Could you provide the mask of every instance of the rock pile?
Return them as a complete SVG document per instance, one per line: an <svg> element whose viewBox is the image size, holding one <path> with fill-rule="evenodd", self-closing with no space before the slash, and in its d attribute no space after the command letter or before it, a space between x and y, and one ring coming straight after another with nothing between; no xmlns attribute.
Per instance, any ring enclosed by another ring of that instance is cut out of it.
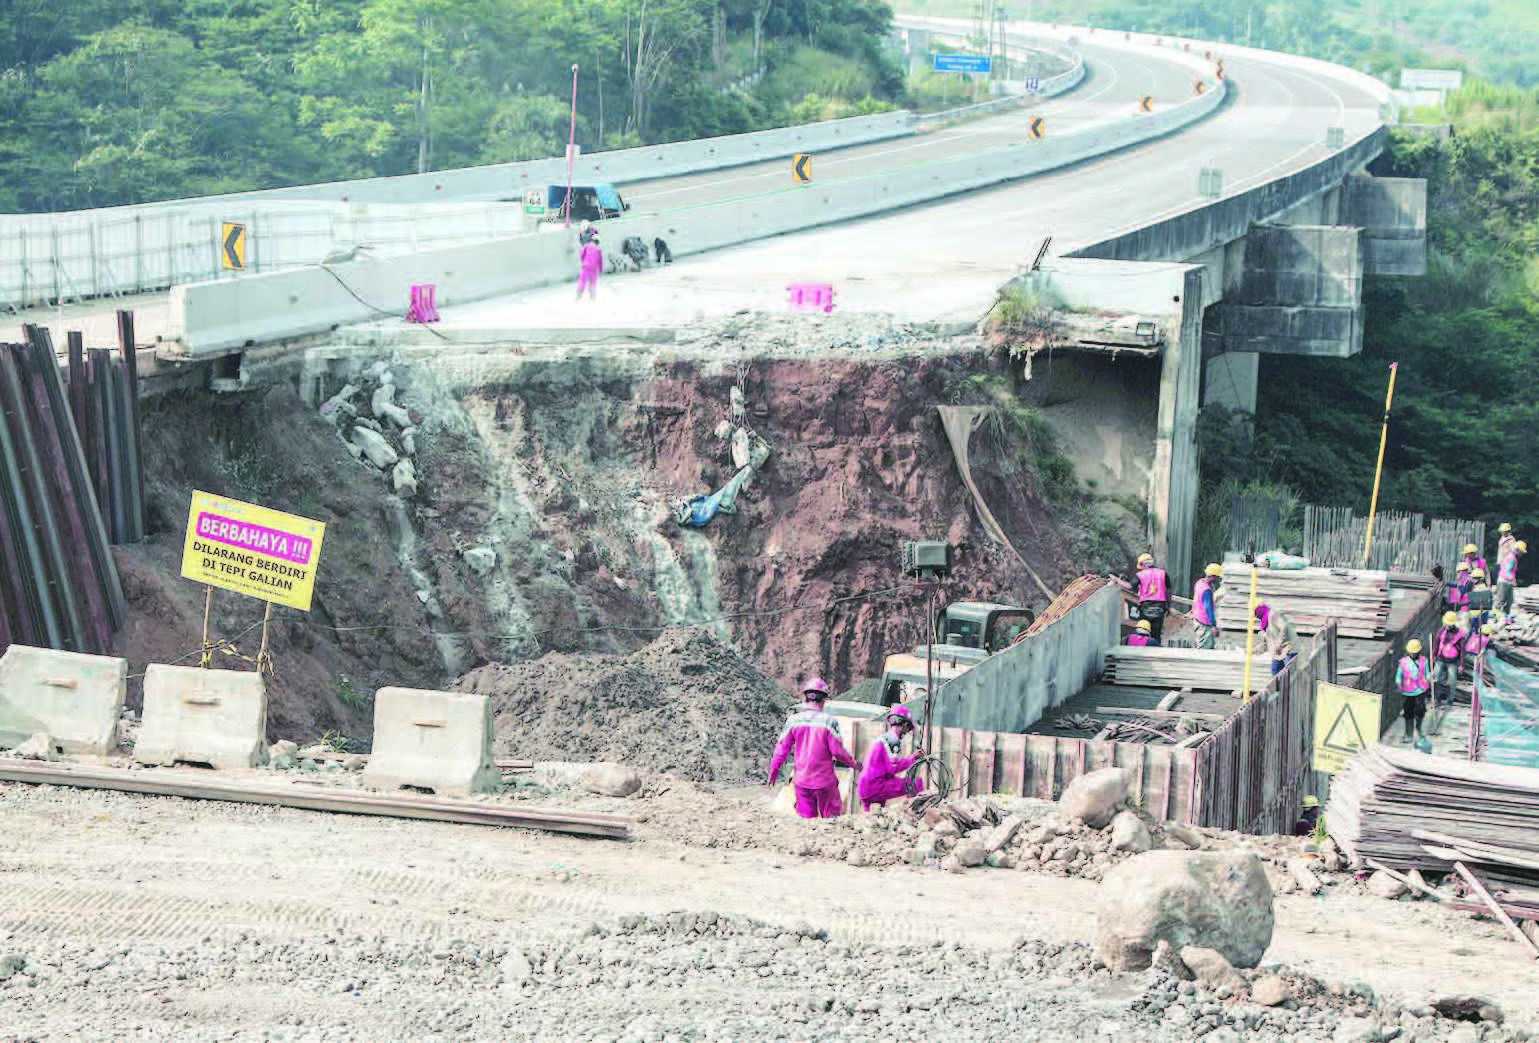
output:
<svg viewBox="0 0 1539 1043"><path fill-rule="evenodd" d="M419 488L415 462L419 417L396 401L397 390L393 373L385 362L376 362L363 371L358 384L349 383L319 407L320 415L334 425L347 451L357 460L379 470L386 478L395 494L407 500L415 497Z"/></svg>
<svg viewBox="0 0 1539 1043"><path fill-rule="evenodd" d="M510 664L489 664L460 677L455 689L490 696L496 720L497 755L536 760L615 761L648 771L667 772L687 779L741 782L761 778L794 700L733 649L701 630L669 630L647 647L625 656L548 654L538 659Z"/></svg>

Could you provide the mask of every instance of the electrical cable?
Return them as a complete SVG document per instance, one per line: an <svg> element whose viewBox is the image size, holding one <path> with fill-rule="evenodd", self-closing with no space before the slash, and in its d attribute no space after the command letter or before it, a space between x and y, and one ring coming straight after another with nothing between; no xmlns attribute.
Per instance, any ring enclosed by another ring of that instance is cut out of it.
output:
<svg viewBox="0 0 1539 1043"><path fill-rule="evenodd" d="M911 784L916 784L922 774L926 783L926 789L911 799L910 807L914 814L921 815L928 810L945 802L954 790L955 772L939 755L929 754L918 757L904 774Z"/></svg>
<svg viewBox="0 0 1539 1043"><path fill-rule="evenodd" d="M393 317L400 317L398 312L380 307L366 300L360 295L329 265L323 263L318 266L326 272L351 296L362 305L381 315ZM449 338L434 328L430 324L422 323L422 327L445 343L450 343Z"/></svg>

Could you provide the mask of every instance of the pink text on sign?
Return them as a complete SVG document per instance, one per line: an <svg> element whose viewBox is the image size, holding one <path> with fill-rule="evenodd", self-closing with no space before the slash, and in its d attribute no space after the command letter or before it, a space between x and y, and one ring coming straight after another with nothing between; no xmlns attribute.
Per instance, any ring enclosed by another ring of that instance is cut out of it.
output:
<svg viewBox="0 0 1539 1043"><path fill-rule="evenodd" d="M198 517L196 532L200 537L229 546L302 565L310 563L313 544L309 538L202 511Z"/></svg>

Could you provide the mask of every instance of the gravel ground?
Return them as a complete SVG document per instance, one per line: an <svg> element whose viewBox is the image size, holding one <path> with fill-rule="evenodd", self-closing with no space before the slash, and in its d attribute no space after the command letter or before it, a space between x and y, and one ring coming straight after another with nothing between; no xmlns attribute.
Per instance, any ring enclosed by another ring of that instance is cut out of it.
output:
<svg viewBox="0 0 1539 1043"><path fill-rule="evenodd" d="M1478 930L1469 918L1417 921L1398 903L1281 898L1272 955L1283 960L1298 1009L1258 1007L1242 991L1219 997L1158 970L1118 976L1094 967L1090 952L1095 885L1087 880L981 869L960 876L911 866L863 867L763 850L723 850L682 843L649 817L669 797L584 802L647 815L633 843L0 783L0 821L8 826L0 872L0 1040L249 1039L996 1039L1364 1039L1496 1041L1526 1037L1512 1027L1466 1026L1426 1015L1423 995L1390 993L1389 987L1480 988L1506 1005L1512 1024L1531 1020L1533 968L1519 966L1510 942ZM1350 969L1333 985L1301 952Z"/></svg>

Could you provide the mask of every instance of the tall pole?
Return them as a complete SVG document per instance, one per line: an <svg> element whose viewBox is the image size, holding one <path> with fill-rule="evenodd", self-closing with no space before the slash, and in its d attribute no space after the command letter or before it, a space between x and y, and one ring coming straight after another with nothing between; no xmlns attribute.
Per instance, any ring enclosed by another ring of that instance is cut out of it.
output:
<svg viewBox="0 0 1539 1043"><path fill-rule="evenodd" d="M1251 570L1247 618L1246 653L1244 663L1242 685L1242 701L1247 702L1251 699L1251 674L1255 637L1258 576L1260 572L1253 562Z"/></svg>
<svg viewBox="0 0 1539 1043"><path fill-rule="evenodd" d="M929 756L930 736L933 723L932 717L934 701L933 665L934 615L933 608L934 590L933 583L926 588L926 689L923 754Z"/></svg>
<svg viewBox="0 0 1539 1043"><path fill-rule="evenodd" d="M571 107L570 111L569 142L567 151L568 169L567 191L563 207L564 213L564 227L570 227L571 219L575 153L575 122L579 65L574 62L571 67L572 75Z"/></svg>
<svg viewBox="0 0 1539 1043"><path fill-rule="evenodd" d="M1371 544L1374 528L1377 504L1381 485L1381 478L1387 442L1387 435L1398 365L1398 362L1390 364L1388 388L1385 402L1377 460L1369 513L1365 531L1365 540L1363 550L1363 568L1369 567Z"/></svg>

